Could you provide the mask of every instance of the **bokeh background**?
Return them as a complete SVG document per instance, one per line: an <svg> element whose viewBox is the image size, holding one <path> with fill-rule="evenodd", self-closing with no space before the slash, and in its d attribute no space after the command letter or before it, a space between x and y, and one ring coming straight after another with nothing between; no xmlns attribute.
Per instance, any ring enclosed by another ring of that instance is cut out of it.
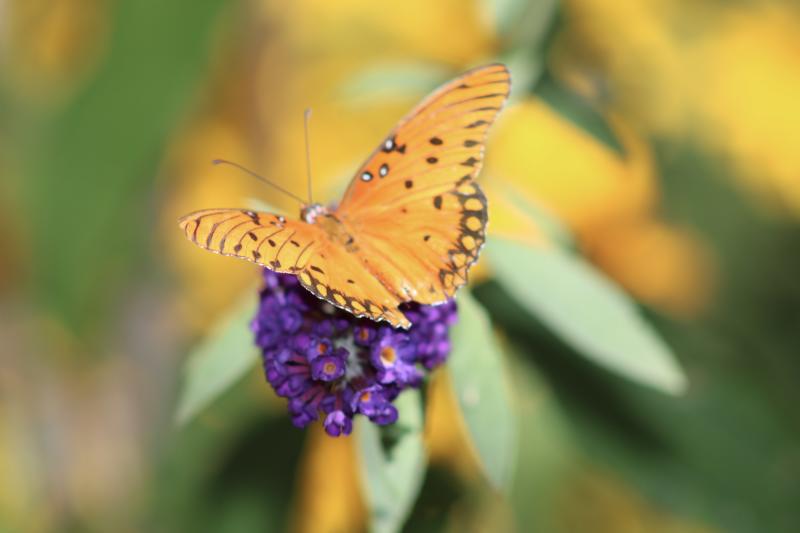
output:
<svg viewBox="0 0 800 533"><path fill-rule="evenodd" d="M566 226L582 256L630 294L676 355L690 382L685 394L671 395L628 381L581 358L535 321L524 322L486 264L475 270L473 293L486 307L509 354L503 362L515 377L514 406L518 436L513 482L507 490L494 490L482 475L445 385L429 389L425 439L431 466L405 526L413 531L788 532L800 530L800 386L800 9L794 1L742 0L452 0L391 2L306 0L0 0L0 531L360 531L368 527L369 513L357 473L354 439L328 439L320 430L295 430L256 367L186 425L174 424L185 356L229 308L258 285L254 266L201 252L183 239L175 219L197 208L249 205L253 197L294 213L297 207L245 175L209 164L216 156L236 160L302 195L305 176L302 110L312 106L311 141L316 197L334 199L359 162L410 107L433 87L472 66L504 60L514 75L513 99L492 132L482 182L490 194L492 233L536 245L549 237L511 198L526 198Z"/></svg>

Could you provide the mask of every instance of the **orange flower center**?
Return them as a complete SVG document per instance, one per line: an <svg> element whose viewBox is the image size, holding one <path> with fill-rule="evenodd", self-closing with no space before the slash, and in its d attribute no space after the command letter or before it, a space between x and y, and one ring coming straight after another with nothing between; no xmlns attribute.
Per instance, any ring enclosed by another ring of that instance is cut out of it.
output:
<svg viewBox="0 0 800 533"><path fill-rule="evenodd" d="M396 352L394 348L390 346L382 348L380 356L382 361L387 364L392 364L396 359Z"/></svg>
<svg viewBox="0 0 800 533"><path fill-rule="evenodd" d="M324 365L324 369L325 373L330 374L334 373L336 369L336 365L332 362L329 362Z"/></svg>

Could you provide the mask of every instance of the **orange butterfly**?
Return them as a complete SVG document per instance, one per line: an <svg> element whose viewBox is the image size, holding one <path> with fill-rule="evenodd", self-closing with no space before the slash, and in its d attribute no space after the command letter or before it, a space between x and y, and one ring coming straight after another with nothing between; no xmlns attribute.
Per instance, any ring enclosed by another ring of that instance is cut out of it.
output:
<svg viewBox="0 0 800 533"><path fill-rule="evenodd" d="M487 199L474 180L482 167L486 134L510 94L510 74L501 63L473 69L436 90L407 115L361 166L336 209L317 204L302 205L299 221L287 220L282 216L242 209L211 209L194 212L180 219L180 225L191 242L214 253L245 259L277 272L296 274L301 284L315 295L355 315L389 322L392 326L408 328L411 324L397 306L410 301L435 305L453 297L457 289L466 283L468 269L477 259L484 240L487 221Z"/></svg>

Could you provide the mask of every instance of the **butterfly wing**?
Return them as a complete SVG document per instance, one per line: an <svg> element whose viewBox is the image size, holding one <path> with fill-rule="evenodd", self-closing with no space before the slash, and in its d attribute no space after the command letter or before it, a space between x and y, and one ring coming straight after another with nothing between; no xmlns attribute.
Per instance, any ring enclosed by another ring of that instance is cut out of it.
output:
<svg viewBox="0 0 800 533"><path fill-rule="evenodd" d="M386 285L371 272L360 254L354 254L338 243L331 241L318 250L303 271L298 274L299 282L317 296L359 317L366 317L376 321L387 321L393 326L407 328L412 324L398 308L404 300L388 289Z"/></svg>
<svg viewBox="0 0 800 533"><path fill-rule="evenodd" d="M482 166L487 132L507 99L510 89L510 75L504 65L495 64L471 70L435 91L402 120L357 172L336 212L351 228L363 257L370 258L367 268L403 301L413 300L422 303L439 303L453 296L458 288L466 283L468 269L476 261L485 237L487 218L487 200L475 180Z"/></svg>
<svg viewBox="0 0 800 533"><path fill-rule="evenodd" d="M318 227L299 221L286 220L283 216L242 209L209 209L192 213L181 218L179 223L188 239L202 248L221 255L237 257L254 262L277 272L290 273L297 273L303 270L318 248L322 246L327 238L324 232Z"/></svg>
<svg viewBox="0 0 800 533"><path fill-rule="evenodd" d="M411 324L396 307L402 302L374 277L359 258L347 251L341 243L333 241L329 233L319 226L299 221L290 221L279 215L240 209L210 209L195 212L181 218L179 223L188 239L202 248L218 254L249 260L277 272L295 274L302 285L319 297L358 316L387 321L393 325L408 328Z"/></svg>
<svg viewBox="0 0 800 533"><path fill-rule="evenodd" d="M373 212L361 220L354 231L358 238L357 242L365 256L370 258L367 268L403 301L414 301L425 304L441 303L453 297L458 289L467 282L469 268L476 262L485 239L485 228L487 221L487 205L485 196L477 184L467 182L436 191L433 196L423 195L408 199L403 203L380 212Z"/></svg>

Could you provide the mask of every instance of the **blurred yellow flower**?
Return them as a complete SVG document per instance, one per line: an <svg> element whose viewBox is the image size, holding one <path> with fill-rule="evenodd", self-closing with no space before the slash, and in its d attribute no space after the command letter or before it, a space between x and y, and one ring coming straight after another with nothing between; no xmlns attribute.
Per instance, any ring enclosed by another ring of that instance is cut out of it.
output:
<svg viewBox="0 0 800 533"><path fill-rule="evenodd" d="M735 3L688 3L663 0L607 2L600 0L565 0L566 24L554 63L559 74L577 88L610 105L646 131L679 139L694 138L727 160L745 185L761 197L800 213L800 162L795 141L800 131L800 105L796 96L800 91L800 12L795 4L784 2Z"/></svg>
<svg viewBox="0 0 800 533"><path fill-rule="evenodd" d="M531 224L530 218L521 212L503 191L503 185L510 185L513 193L552 212L571 228L588 257L642 301L676 314L691 314L700 311L706 303L710 286L709 257L696 239L657 220L653 212L658 200L656 177L650 150L646 142L620 118L612 115L607 118L624 150L624 155L618 154L538 100L530 98L507 109L498 124L490 142L484 180L491 200L490 233L525 239L519 230ZM535 244L541 237L537 232L525 240Z"/></svg>
<svg viewBox="0 0 800 533"><path fill-rule="evenodd" d="M11 0L7 6L2 6L9 19L7 41L0 44L0 51L6 51L6 56L1 59L10 74L7 78L19 97L29 98L33 97L56 98L64 94L87 74L102 56L108 28L108 9L107 0Z"/></svg>
<svg viewBox="0 0 800 533"><path fill-rule="evenodd" d="M670 0L620 0L613 2L598 0L563 0L564 30L559 36L552 65L561 77L567 79L585 94L610 105L635 124L656 131L670 130L682 122L685 109L683 84L688 81L681 73L685 59L675 44L668 22Z"/></svg>
<svg viewBox="0 0 800 533"><path fill-rule="evenodd" d="M618 155L589 134L570 122L539 100L530 98L505 110L492 134L487 151L487 162L483 177L489 184L503 182L512 184L516 190L529 200L541 202L580 235L610 220L630 217L648 212L656 201L656 189L650 152L646 143L619 120L614 123L615 131L626 152L624 158Z"/></svg>
<svg viewBox="0 0 800 533"><path fill-rule="evenodd" d="M307 430L307 440L302 459L294 505L293 520L290 529L299 533L312 532L339 532L363 530L366 522L366 512L362 496L357 461L355 438L330 438L320 424L315 424Z"/></svg>
<svg viewBox="0 0 800 533"><path fill-rule="evenodd" d="M797 149L800 127L800 10L766 4L756 9L730 12L719 24L718 30L706 36L688 50L694 68L690 74L697 81L690 86L689 101L692 109L700 116L699 135L707 145L719 151L732 161L744 183L766 199L789 208L800 215L800 153Z"/></svg>

